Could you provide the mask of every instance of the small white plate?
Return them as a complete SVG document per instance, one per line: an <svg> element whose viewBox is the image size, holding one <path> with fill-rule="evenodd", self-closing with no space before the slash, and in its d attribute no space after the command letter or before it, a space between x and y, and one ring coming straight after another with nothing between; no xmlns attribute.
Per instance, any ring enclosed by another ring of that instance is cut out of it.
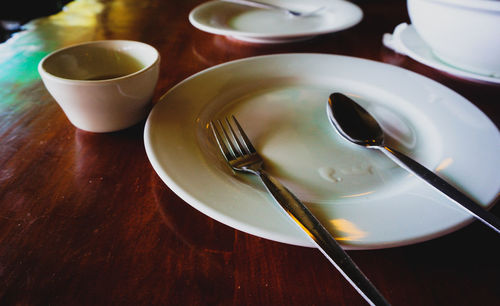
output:
<svg viewBox="0 0 500 306"><path fill-rule="evenodd" d="M227 36L244 41L260 43L280 43L308 39L321 34L331 33L349 28L360 22L363 16L362 10L351 2L337 0L328 2L314 1L301 5L302 11L310 11L321 6L327 5L325 9L314 15L305 17L294 17L282 11L277 10L257 8L224 1L211 1L202 4L193 9L189 15L189 19L192 25L205 32ZM282 6L290 6L290 2L283 2Z"/></svg>
<svg viewBox="0 0 500 306"><path fill-rule="evenodd" d="M431 49L419 35L414 28L414 27L405 23L402 23L396 27L392 34L385 34L383 38L383 42L385 46L397 52L408 56L415 60L433 68L440 70L453 75L471 80L500 84L500 77L488 75L483 75L461 69L451 65L443 61L434 54Z"/></svg>
<svg viewBox="0 0 500 306"><path fill-rule="evenodd" d="M148 117L144 134L147 154L154 169L166 184L185 201L208 216L237 229L261 237L294 245L312 246L308 239L277 207L262 185L253 177L233 173L222 158L208 127L208 121L235 114L257 149L263 155L268 172L275 175L305 203L346 249L365 249L404 245L437 237L460 228L473 220L462 209L419 179L399 168L382 153L349 143L335 132L329 122L326 111L327 98L331 92L340 91L350 96L374 114L391 136L392 144L464 191L486 207L491 205L499 190L500 134L494 124L476 107L460 95L432 80L395 66L351 57L321 54L281 54L238 60L207 69L179 83L161 98Z"/></svg>

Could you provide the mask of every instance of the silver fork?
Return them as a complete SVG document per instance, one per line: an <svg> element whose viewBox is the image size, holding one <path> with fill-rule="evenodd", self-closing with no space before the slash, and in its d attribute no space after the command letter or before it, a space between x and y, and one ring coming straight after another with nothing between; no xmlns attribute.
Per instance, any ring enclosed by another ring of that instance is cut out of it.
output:
<svg viewBox="0 0 500 306"><path fill-rule="evenodd" d="M263 170L263 160L257 152L238 122L235 117L231 115L232 123L227 117L223 122L219 120L210 123L213 134L224 157L232 168L236 171L253 174L259 177L268 190L284 211L300 228L306 232L311 240L318 248L370 305L390 305L387 301L357 266L326 229L302 202L277 180Z"/></svg>

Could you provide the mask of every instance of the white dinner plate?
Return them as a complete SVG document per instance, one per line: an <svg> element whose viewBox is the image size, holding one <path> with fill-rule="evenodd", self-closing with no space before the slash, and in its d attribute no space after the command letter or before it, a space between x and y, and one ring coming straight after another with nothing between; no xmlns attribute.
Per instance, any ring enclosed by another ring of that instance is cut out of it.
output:
<svg viewBox="0 0 500 306"><path fill-rule="evenodd" d="M419 35L413 26L403 23L395 27L393 34L385 34L383 38L384 45L399 53L406 55L419 62L431 67L459 77L477 81L500 84L500 77L492 75L483 75L461 69L445 62L436 56L430 47Z"/></svg>
<svg viewBox="0 0 500 306"><path fill-rule="evenodd" d="M389 134L391 144L431 169L470 195L485 207L491 206L499 190L500 134L494 124L476 107L457 93L425 77L392 65L351 57L321 54L279 54L243 59L209 68L179 83L162 97L148 117L144 135L147 154L154 169L165 183L182 199L203 213L229 226L254 235L280 242L304 246L312 246L310 241L277 207L262 185L252 177L232 172L223 159L209 130L208 122L231 114L235 115L264 159L267 170L276 176L304 202L344 247L350 249L379 248L409 244L441 236L473 221L462 209L419 179L400 168L379 151L367 149L347 142L332 129L327 116L326 105L330 93L337 91L347 94L373 113Z"/></svg>
<svg viewBox="0 0 500 306"><path fill-rule="evenodd" d="M311 11L321 6L325 6L325 9L314 15L305 17L294 17L282 11L252 7L245 5L222 1L212 1L201 4L192 10L189 15L189 19L192 25L205 32L232 37L239 40L261 43L277 43L308 39L321 34L331 33L349 28L360 22L363 16L362 10L357 6L349 2L340 0L328 1L320 1L316 0L307 2L289 1L276 1L272 2L287 7L297 7L302 11Z"/></svg>

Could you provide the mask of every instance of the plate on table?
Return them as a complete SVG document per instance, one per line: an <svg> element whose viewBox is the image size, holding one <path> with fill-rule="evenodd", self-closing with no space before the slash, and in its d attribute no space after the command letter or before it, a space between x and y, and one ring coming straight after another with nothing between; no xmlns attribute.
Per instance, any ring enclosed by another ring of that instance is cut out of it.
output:
<svg viewBox="0 0 500 306"><path fill-rule="evenodd" d="M328 2L322 1L309 1L305 3L296 1L275 1L274 4L289 7L295 3L294 10L296 6L298 11L311 11L325 5L325 8L316 14L305 17L294 17L280 10L259 8L225 1L212 1L204 3L194 8L189 15L189 20L193 26L205 32L232 37L239 40L260 43L280 43L308 39L318 35L340 31L353 26L360 22L363 16L362 10L356 5L346 1L337 0Z"/></svg>
<svg viewBox="0 0 500 306"><path fill-rule="evenodd" d="M285 243L312 247L311 241L278 208L264 188L254 177L233 173L221 156L209 128L209 121L232 114L236 116L265 161L266 169L278 178L304 202L345 249L370 249L405 245L438 237L471 223L472 218L456 205L419 179L400 168L378 150L371 150L349 143L334 131L329 122L326 111L327 100L331 92L339 91L356 100L373 114L388 133L390 144L439 174L486 207L490 207L499 190L500 180L496 165L500 164L500 134L494 124L473 104L447 87L420 75L392 65L351 57L321 54L279 54L243 59L215 66L196 74L181 82L165 94L155 106L147 119L144 136L146 151L152 166L167 186L190 205L210 217L236 229L261 237Z"/></svg>
<svg viewBox="0 0 500 306"><path fill-rule="evenodd" d="M437 56L434 53L430 47L419 35L413 26L405 23L397 25L392 34L385 34L383 38L383 43L389 48L399 53L406 55L415 60L423 64L442 71L452 75L471 80L491 83L496 84L500 84L500 76L490 75L484 75L461 69L443 61Z"/></svg>

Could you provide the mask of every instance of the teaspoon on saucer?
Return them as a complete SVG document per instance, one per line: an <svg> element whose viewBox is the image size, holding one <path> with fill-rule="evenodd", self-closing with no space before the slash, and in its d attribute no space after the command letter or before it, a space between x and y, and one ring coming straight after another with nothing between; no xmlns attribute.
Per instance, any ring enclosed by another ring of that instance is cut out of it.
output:
<svg viewBox="0 0 500 306"><path fill-rule="evenodd" d="M340 93L334 93L330 95L327 106L328 117L338 133L346 139L355 144L374 149L380 150L400 166L416 175L444 194L458 204L477 219L493 229L500 234L500 219L483 208L457 189L428 169L406 155L386 145L384 132L374 117L358 104L354 101L345 95Z"/></svg>
<svg viewBox="0 0 500 306"><path fill-rule="evenodd" d="M283 11L295 17L305 17L314 15L318 13L326 7L323 6L318 8L311 11L304 12L295 10L288 9L283 7L266 2L257 1L251 0L222 0L222 1L240 4L248 6L260 8L273 9Z"/></svg>

